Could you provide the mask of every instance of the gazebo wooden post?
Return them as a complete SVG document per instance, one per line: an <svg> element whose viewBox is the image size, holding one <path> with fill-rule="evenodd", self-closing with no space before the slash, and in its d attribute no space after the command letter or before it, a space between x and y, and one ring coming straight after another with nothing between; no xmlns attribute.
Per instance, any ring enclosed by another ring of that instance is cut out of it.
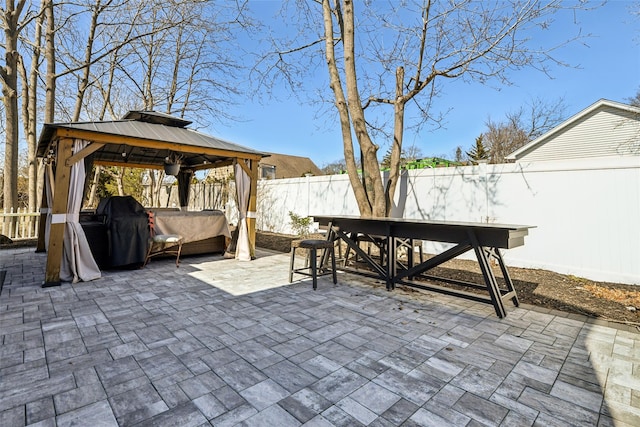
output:
<svg viewBox="0 0 640 427"><path fill-rule="evenodd" d="M49 243L47 251L47 258L44 287L55 286L60 286L60 271L63 253L63 243L70 182L71 166L67 164L67 160L72 156L73 144L73 140L68 138L63 138L58 141L57 147L55 180L53 184L55 190L51 209L52 217L50 232Z"/></svg>
<svg viewBox="0 0 640 427"><path fill-rule="evenodd" d="M256 220L257 198L258 170L259 159L252 159L250 162L251 171L250 176L251 183L250 188L249 207L248 205L247 222L250 249L250 255L252 259L255 259L256 238Z"/></svg>

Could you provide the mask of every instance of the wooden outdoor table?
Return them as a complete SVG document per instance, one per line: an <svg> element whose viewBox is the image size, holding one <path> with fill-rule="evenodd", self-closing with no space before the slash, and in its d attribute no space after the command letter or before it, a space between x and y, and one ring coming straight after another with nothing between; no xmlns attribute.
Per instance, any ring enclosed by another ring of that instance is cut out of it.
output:
<svg viewBox="0 0 640 427"><path fill-rule="evenodd" d="M363 218L355 216L339 216L313 215L314 220L329 229L327 239L344 241L372 270L374 275L385 281L388 290L393 290L399 284L435 291L494 305L497 316L501 318L506 317L505 301L511 299L515 306L519 305L518 298L500 250L513 248L524 245L524 238L532 226L504 224L496 224L385 218ZM484 284L472 283L429 275L424 273L471 250L474 251L484 279ZM400 239L417 239L428 241L450 243L454 246L416 265L409 264L407 268L398 268L396 257L396 248ZM375 240L382 243L382 249L387 255L376 259L361 249L357 242L362 235L369 240ZM419 282L410 279L418 276L472 288L487 289L488 296L423 282ZM506 289L501 289L490 265L491 258L496 260L504 278Z"/></svg>

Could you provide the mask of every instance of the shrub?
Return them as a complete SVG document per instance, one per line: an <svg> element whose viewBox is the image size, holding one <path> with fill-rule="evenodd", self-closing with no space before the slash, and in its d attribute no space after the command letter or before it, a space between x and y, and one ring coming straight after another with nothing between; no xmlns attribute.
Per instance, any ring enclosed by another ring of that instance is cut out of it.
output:
<svg viewBox="0 0 640 427"><path fill-rule="evenodd" d="M288 212L291 221L291 225L293 230L298 237L304 238L308 236L310 232L309 229L312 223L312 217L302 217L291 211Z"/></svg>

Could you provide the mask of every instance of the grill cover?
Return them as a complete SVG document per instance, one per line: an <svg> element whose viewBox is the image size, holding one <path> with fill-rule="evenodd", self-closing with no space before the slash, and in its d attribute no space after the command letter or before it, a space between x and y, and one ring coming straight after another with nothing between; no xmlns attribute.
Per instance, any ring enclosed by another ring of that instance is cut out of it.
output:
<svg viewBox="0 0 640 427"><path fill-rule="evenodd" d="M104 215L108 238L110 266L117 267L143 263L145 259L149 236L148 218L144 207L131 196L112 196L101 201L96 211L97 215Z"/></svg>

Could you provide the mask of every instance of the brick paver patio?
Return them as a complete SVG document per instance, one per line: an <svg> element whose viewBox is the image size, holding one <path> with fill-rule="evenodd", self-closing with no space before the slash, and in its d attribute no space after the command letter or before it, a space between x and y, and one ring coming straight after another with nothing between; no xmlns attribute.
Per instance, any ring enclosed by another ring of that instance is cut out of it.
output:
<svg viewBox="0 0 640 427"><path fill-rule="evenodd" d="M43 289L45 254L35 254L33 248L0 250L0 269L6 272L0 299L0 426L104 426L129 425L172 426L394 426L567 425L640 426L640 334L635 328L610 325L560 313L545 313L529 307L509 308L506 319L497 319L493 307L436 294L406 290L384 291L384 286L357 276L341 274L335 287L326 276L320 279L317 292L312 291L309 279L288 284L288 255L261 251L256 261L241 262L216 256L184 258L178 270L171 259L155 260L141 270L106 271L98 281Z"/></svg>

